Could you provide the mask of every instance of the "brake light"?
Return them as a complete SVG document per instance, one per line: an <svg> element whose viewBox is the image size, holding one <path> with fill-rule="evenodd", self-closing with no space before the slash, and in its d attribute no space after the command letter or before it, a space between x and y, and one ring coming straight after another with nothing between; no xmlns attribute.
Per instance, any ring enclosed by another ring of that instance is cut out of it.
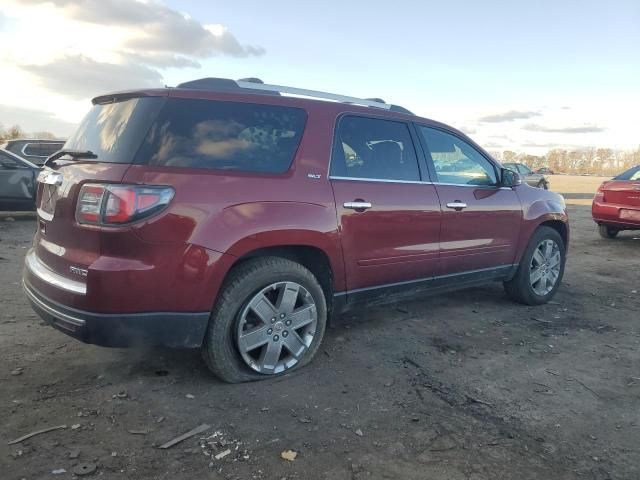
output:
<svg viewBox="0 0 640 480"><path fill-rule="evenodd" d="M148 217L164 209L173 198L174 192L173 188L160 186L84 184L80 190L76 212L76 221L81 224L102 225L119 225L131 223Z"/></svg>
<svg viewBox="0 0 640 480"><path fill-rule="evenodd" d="M598 188L595 194L594 199L594 200L603 201L604 199L604 188L607 184L607 182L603 182Z"/></svg>

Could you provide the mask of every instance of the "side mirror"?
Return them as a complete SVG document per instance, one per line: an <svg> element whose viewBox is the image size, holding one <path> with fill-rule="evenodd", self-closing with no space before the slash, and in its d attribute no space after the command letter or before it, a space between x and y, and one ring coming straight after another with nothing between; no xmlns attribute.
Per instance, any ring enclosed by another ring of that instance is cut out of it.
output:
<svg viewBox="0 0 640 480"><path fill-rule="evenodd" d="M511 188L522 184L522 179L518 173L510 169L502 168L501 171L501 186Z"/></svg>

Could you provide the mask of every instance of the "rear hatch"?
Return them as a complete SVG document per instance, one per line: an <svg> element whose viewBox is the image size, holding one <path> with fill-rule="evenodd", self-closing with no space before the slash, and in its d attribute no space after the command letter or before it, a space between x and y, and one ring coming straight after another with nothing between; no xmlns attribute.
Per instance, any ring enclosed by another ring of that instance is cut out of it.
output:
<svg viewBox="0 0 640 480"><path fill-rule="evenodd" d="M617 204L623 206L640 207L640 166L631 169L623 173L616 177L611 181L603 185L602 190L604 195L603 202Z"/></svg>
<svg viewBox="0 0 640 480"><path fill-rule="evenodd" d="M87 225L79 225L76 221L76 211L80 189L84 183L120 183L132 162L150 126L164 103L165 90L157 90L154 94L143 96L112 97L106 100L102 98L95 104L80 124L75 133L64 145L63 150L92 152L91 158L76 158L66 155L48 164L39 176L36 201L38 216L38 228L34 243L37 259L47 268L62 276L80 281L78 273L87 268L114 239L112 235L105 236L100 228ZM113 232L128 230L124 227Z"/></svg>

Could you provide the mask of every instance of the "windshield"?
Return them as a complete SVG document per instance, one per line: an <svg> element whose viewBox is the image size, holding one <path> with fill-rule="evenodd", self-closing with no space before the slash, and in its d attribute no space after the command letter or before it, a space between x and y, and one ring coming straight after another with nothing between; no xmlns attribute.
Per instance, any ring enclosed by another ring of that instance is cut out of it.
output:
<svg viewBox="0 0 640 480"><path fill-rule="evenodd" d="M65 150L91 151L98 157L92 161L115 163L131 163L146 133L165 101L165 97L142 97L138 98L132 98L107 104L94 105L82 121L73 135L64 145Z"/></svg>

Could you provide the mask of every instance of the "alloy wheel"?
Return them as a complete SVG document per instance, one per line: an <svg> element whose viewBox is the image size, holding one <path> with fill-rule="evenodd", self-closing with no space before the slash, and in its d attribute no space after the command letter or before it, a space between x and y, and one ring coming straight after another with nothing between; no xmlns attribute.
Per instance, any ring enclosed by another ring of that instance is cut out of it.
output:
<svg viewBox="0 0 640 480"><path fill-rule="evenodd" d="M529 274L530 284L532 288L537 295L544 296L550 293L556 285L560 274L561 264L561 254L559 245L553 240L549 239L545 239L535 249L531 260Z"/></svg>
<svg viewBox="0 0 640 480"><path fill-rule="evenodd" d="M317 328L317 311L315 302L311 294L300 284L293 282L278 282L270 285L256 293L249 301L241 313L236 334L236 345L245 363L253 370L263 374L277 374L296 365L302 358L312 343Z"/></svg>

